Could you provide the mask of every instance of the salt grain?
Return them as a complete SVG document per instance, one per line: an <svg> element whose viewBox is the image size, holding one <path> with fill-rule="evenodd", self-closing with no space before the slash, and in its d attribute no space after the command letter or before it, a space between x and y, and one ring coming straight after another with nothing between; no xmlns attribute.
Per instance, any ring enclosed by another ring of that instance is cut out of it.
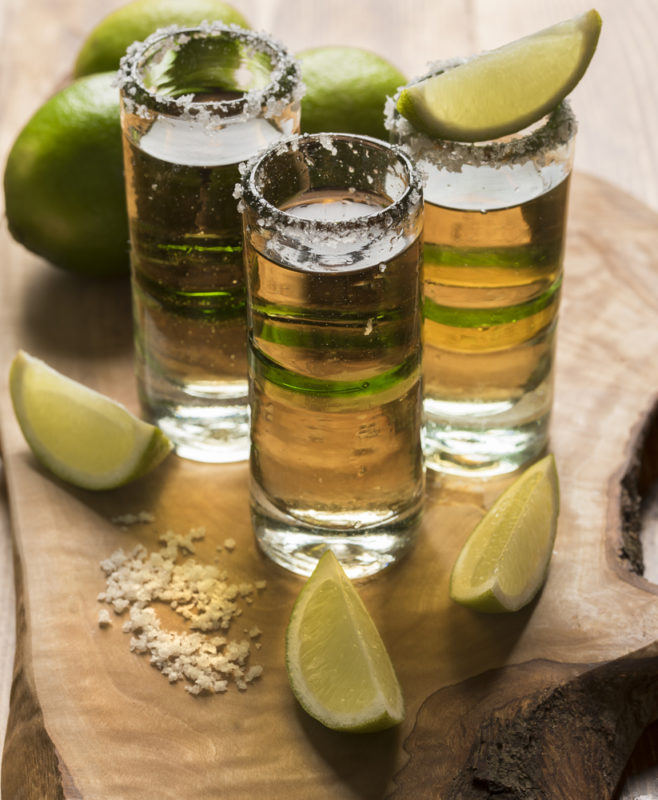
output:
<svg viewBox="0 0 658 800"><path fill-rule="evenodd" d="M98 614L98 623L99 627L107 627L111 625L112 621L109 612L105 609L101 609Z"/></svg>
<svg viewBox="0 0 658 800"><path fill-rule="evenodd" d="M136 513L128 513L111 518L112 523L124 528L134 525L141 524L146 524L154 522L155 518L151 512L145 511L141 511Z"/></svg>

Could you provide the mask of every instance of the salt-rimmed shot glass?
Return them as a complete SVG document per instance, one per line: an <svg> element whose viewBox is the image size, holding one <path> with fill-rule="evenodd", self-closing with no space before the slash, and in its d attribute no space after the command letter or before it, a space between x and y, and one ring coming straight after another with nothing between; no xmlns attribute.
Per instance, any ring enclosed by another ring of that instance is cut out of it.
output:
<svg viewBox="0 0 658 800"><path fill-rule="evenodd" d="M539 455L547 446L552 405L556 332L562 277L570 177L572 168L576 128L574 116L566 100L540 122L511 136L487 142L465 143L433 139L421 133L397 112L394 98L387 103L386 123L391 139L411 156L423 178L425 203L424 268L424 406L423 445L427 467L447 473L486 476L514 471ZM427 75L450 69L455 63L435 66Z"/></svg>
<svg viewBox="0 0 658 800"><path fill-rule="evenodd" d="M240 165L273 142L298 131L301 90L299 66L281 46L263 35L213 22L193 28L174 27L158 31L143 42L132 45L122 60L119 74L126 185L130 231L137 384L144 413L170 437L179 456L201 461L222 462L246 459L250 448L247 392L246 311L241 220L233 194Z"/></svg>
<svg viewBox="0 0 658 800"><path fill-rule="evenodd" d="M316 134L296 137L274 146L248 166L241 183L247 278L252 439L250 468L252 520L258 544L275 562L299 574L309 574L323 551L331 548L351 578L371 575L399 560L413 544L422 509L424 478L420 438L421 378L422 188L407 156L380 140L341 134Z"/></svg>

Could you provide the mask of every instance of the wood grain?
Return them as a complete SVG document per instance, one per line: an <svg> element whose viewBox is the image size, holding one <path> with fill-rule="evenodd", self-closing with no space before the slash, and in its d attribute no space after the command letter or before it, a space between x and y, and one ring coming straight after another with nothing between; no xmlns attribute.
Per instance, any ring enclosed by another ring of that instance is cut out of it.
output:
<svg viewBox="0 0 658 800"><path fill-rule="evenodd" d="M602 0L597 5L604 19L604 31L596 58L573 99L580 120L576 170L591 172L640 198L645 205L596 182L574 192L570 253L587 255L582 269L566 283L559 349L560 366L554 442L559 461L566 463L569 492L561 526L591 527L592 543L581 562L569 563L568 553L557 550L551 580L573 587L562 603L548 604L549 586L536 609L510 626L519 628L519 636L494 621L488 636L476 637L488 664L495 651L500 665L524 663L528 653L526 626L550 626L551 614L567 615L563 650L554 655L550 640L544 645L549 657L575 664L607 659L620 626L604 632L602 646L589 642L581 660L578 637L593 637L607 610L605 589L587 573L609 570L615 562L609 544L600 545L609 498L605 490L627 464L632 440L631 429L645 419L655 394L655 280L655 218L645 206L658 210L658 150L654 144L658 113L658 57L653 34L658 26L658 5L651 0ZM484 0L437 3L432 0L330 0L322 4L291 0L241 0L236 3L257 27L268 29L295 50L319 44L348 43L369 47L389 57L409 74L418 74L429 60L493 46L584 10L576 0ZM129 381L130 347L126 318L127 294L120 286L100 291L56 272L13 244L3 229L0 240L1 261L0 352L3 428L12 423L6 404L6 366L18 344L54 360L59 367L134 405L134 389ZM67 80L73 56L90 27L121 0L60 0L55 6L42 0L0 0L0 100L3 111L0 138L3 159L16 133L41 101ZM7 474L14 526L25 523L22 506L30 507L28 522L66 542L67 530L81 522L76 510L86 502L74 497L61 509L58 502L69 493L43 476L26 493L11 464ZM472 493L455 486L433 487L427 524L432 531L450 530L459 514L441 504L469 510L450 540L451 544L491 500L493 489ZM13 640L13 592L8 525L3 523L0 568L3 697L0 713L7 708ZM458 614L442 647L429 613L409 631L391 621L389 634L401 637L396 651L414 654L415 638L430 634L433 651L441 660L454 644L462 661L467 647L458 637L463 620ZM344 796L368 796L352 760L329 754L326 734L300 719L320 761L326 760L349 788ZM635 584L633 602L624 603L623 614L633 614L633 644L649 639L655 620L647 586ZM619 797L657 796L656 779L646 766L657 763L650 738L643 754L634 758L636 773L620 791ZM461 682L469 673L448 660L435 681ZM94 532L99 522L113 544L116 532L108 532L106 510L82 519ZM384 628L399 598L377 599L378 617ZM21 453L22 440L3 431L3 455ZM570 326L570 305L587 320L586 332ZM422 551L424 556L450 559L447 545ZM603 410L608 421L603 435L590 424ZM423 596L445 585L445 568L434 586L425 588ZM35 575L48 586L52 576L44 565ZM404 670L406 686L413 684L416 672L410 667ZM54 500L58 514L35 511ZM59 758L55 778L66 775L66 762ZM595 369L610 370L605 387ZM569 383L575 361L579 364L573 388ZM381 586L400 589L391 576ZM287 758L291 776L299 766ZM66 778L68 796L78 796ZM364 590L379 598L372 586ZM577 598L576 611L567 610Z"/></svg>

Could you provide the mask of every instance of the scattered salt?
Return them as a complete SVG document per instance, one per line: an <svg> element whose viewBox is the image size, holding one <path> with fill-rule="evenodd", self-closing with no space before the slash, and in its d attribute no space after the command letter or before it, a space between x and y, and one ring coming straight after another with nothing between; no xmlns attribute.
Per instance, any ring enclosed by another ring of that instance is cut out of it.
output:
<svg viewBox="0 0 658 800"><path fill-rule="evenodd" d="M159 538L160 551L148 552L144 546L138 544L129 555L119 549L100 564L106 576L106 590L98 594L97 600L109 604L119 616L128 611L129 619L122 624L123 633L131 634L130 651L149 656L151 662L172 684L184 679L189 694L225 692L231 681L241 690L262 674L262 666L247 664L250 653L250 640L235 641L217 634L219 630L228 630L233 620L243 614L236 601L252 602L254 593L265 588L265 581L229 583L226 574L214 565L202 564L190 558L179 564L180 554L194 552L194 542L204 538L204 528L193 528L185 536L169 530ZM157 602L165 603L187 621L191 630L181 633L164 630L153 605ZM97 621L102 628L111 624L109 610L101 609ZM247 630L250 639L260 637L262 631L255 625ZM228 550L235 549L235 540L227 539L223 546Z"/></svg>

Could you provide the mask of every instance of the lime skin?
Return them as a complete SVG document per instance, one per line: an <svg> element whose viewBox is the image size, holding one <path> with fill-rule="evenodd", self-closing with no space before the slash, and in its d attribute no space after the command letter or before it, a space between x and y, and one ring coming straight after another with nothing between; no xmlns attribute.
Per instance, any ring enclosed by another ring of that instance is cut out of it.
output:
<svg viewBox="0 0 658 800"><path fill-rule="evenodd" d="M129 270L129 237L124 183L118 88L114 84L114 73L103 73L78 80L51 97L38 109L16 138L8 157L4 175L6 214L9 230L13 237L25 247L58 267L82 275L104 278L126 275Z"/></svg>

